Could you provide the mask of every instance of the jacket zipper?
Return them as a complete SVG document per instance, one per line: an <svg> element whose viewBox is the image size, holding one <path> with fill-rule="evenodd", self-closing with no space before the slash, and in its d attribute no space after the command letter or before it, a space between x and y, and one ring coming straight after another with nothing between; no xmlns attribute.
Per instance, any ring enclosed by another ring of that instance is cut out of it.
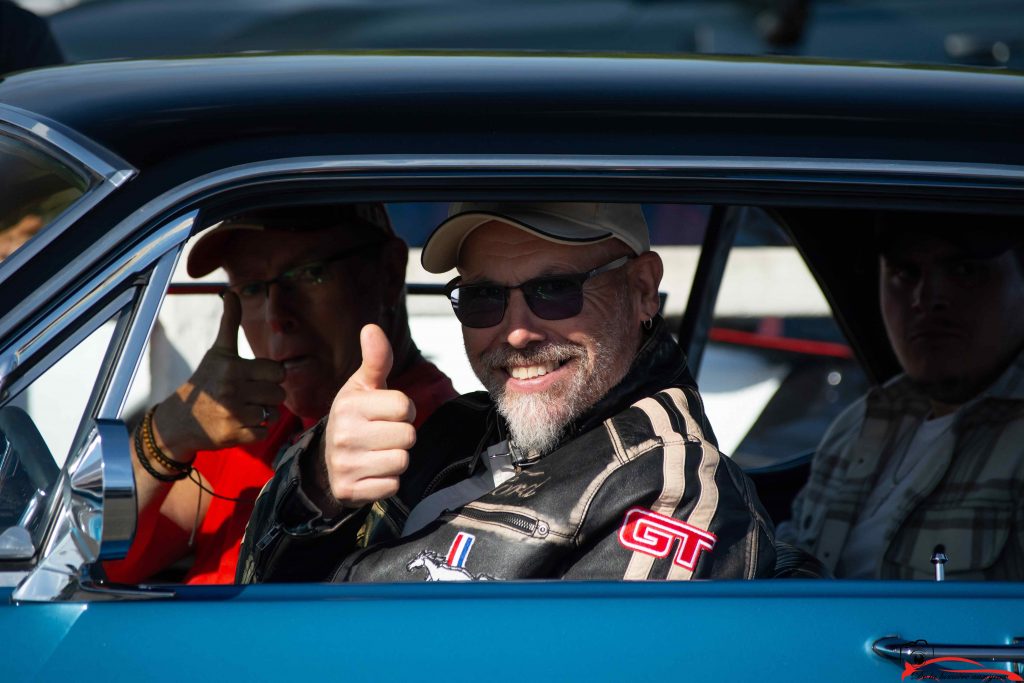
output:
<svg viewBox="0 0 1024 683"><path fill-rule="evenodd" d="M256 568L261 568L265 571L254 570L252 582L260 582L262 576L272 568L271 560L284 534L283 526L276 522L259 539L254 546L252 554L253 563ZM279 495L274 507L280 506L280 501L292 493L298 486L298 479L292 479L285 487L283 495ZM267 555L266 561L262 558ZM273 518L278 518L276 513Z"/></svg>
<svg viewBox="0 0 1024 683"><path fill-rule="evenodd" d="M465 507L458 511L458 514L476 520L498 524L532 536L543 537L547 536L549 529L548 523L522 514L505 511L488 511L469 507Z"/></svg>
<svg viewBox="0 0 1024 683"><path fill-rule="evenodd" d="M275 524L259 539L254 548L253 556L254 566L263 568L266 570L271 569L268 557L268 562L263 562L263 557L265 553L272 553L278 545L283 534L283 529L279 524ZM263 572L258 571L254 571L253 580L254 583L259 583Z"/></svg>

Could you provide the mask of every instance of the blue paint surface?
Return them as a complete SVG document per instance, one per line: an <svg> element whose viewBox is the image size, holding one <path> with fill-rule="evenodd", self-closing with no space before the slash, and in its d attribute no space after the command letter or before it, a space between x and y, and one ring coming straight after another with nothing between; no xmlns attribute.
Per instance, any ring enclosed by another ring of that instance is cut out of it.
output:
<svg viewBox="0 0 1024 683"><path fill-rule="evenodd" d="M1016 584L820 581L782 581L663 583L545 582L527 583L359 585L276 585L237 587L181 587L173 600L11 605L9 591L0 593L0 634L4 645L0 681L40 680L109 681L271 680L404 681L442 675L459 680L514 681L755 680L900 681L901 668L877 658L869 649L876 638L893 635L942 643L1003 645L1024 632L1024 586ZM507 651L500 657L484 642L507 642Z"/></svg>

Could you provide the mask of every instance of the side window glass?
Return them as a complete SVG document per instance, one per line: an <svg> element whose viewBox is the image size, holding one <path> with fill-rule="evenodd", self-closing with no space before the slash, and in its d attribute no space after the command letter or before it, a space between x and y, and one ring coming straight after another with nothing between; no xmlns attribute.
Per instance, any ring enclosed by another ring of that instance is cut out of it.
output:
<svg viewBox="0 0 1024 683"><path fill-rule="evenodd" d="M76 434L82 422L115 328L115 321L111 320L101 325L68 353L0 408L0 559L28 559L18 555L18 541L31 537L36 549L45 528L45 511L60 471L64 466Z"/></svg>
<svg viewBox="0 0 1024 683"><path fill-rule="evenodd" d="M709 341L698 379L721 448L745 468L767 467L813 451L830 423L849 404L868 389L868 383L833 318L831 309L810 272L782 229L760 208L739 209L741 225L727 262L715 310Z"/></svg>
<svg viewBox="0 0 1024 683"><path fill-rule="evenodd" d="M21 141L0 134L0 176L4 179L5 191L0 194L0 261L8 257L58 216L85 192L88 183L62 163L39 150Z"/></svg>

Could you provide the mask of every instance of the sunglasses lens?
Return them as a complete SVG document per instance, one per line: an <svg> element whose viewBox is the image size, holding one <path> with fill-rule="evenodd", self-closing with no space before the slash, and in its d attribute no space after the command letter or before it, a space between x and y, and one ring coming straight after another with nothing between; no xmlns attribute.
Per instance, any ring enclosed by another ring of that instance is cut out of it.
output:
<svg viewBox="0 0 1024 683"><path fill-rule="evenodd" d="M459 286L450 292L450 299L455 313L460 322L467 327L476 328L482 328L494 326L501 322L505 311L505 292L503 288L484 285Z"/></svg>
<svg viewBox="0 0 1024 683"><path fill-rule="evenodd" d="M531 311L540 318L548 320L560 320L573 317L580 313L583 305L582 282L576 279L560 277L535 279L520 286ZM484 328L499 325L505 314L508 290L504 287L492 285L466 285L453 288L449 296L455 315L464 326L472 328Z"/></svg>
<svg viewBox="0 0 1024 683"><path fill-rule="evenodd" d="M583 303L582 288L582 283L576 280L564 278L541 278L524 285L523 290L529 307L538 317L548 320L560 320L576 316L581 312Z"/></svg>

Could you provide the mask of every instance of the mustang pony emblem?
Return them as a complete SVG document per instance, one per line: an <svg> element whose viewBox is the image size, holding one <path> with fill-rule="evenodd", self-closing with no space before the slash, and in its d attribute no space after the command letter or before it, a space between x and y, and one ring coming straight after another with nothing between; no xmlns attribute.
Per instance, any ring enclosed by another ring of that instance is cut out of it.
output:
<svg viewBox="0 0 1024 683"><path fill-rule="evenodd" d="M407 569L410 573L419 568L425 569L427 573L426 581L457 581L494 580L494 577L484 574L477 576L467 571L464 566L475 539L473 535L463 532L459 532L453 541L446 558L431 550L423 550L407 565Z"/></svg>

